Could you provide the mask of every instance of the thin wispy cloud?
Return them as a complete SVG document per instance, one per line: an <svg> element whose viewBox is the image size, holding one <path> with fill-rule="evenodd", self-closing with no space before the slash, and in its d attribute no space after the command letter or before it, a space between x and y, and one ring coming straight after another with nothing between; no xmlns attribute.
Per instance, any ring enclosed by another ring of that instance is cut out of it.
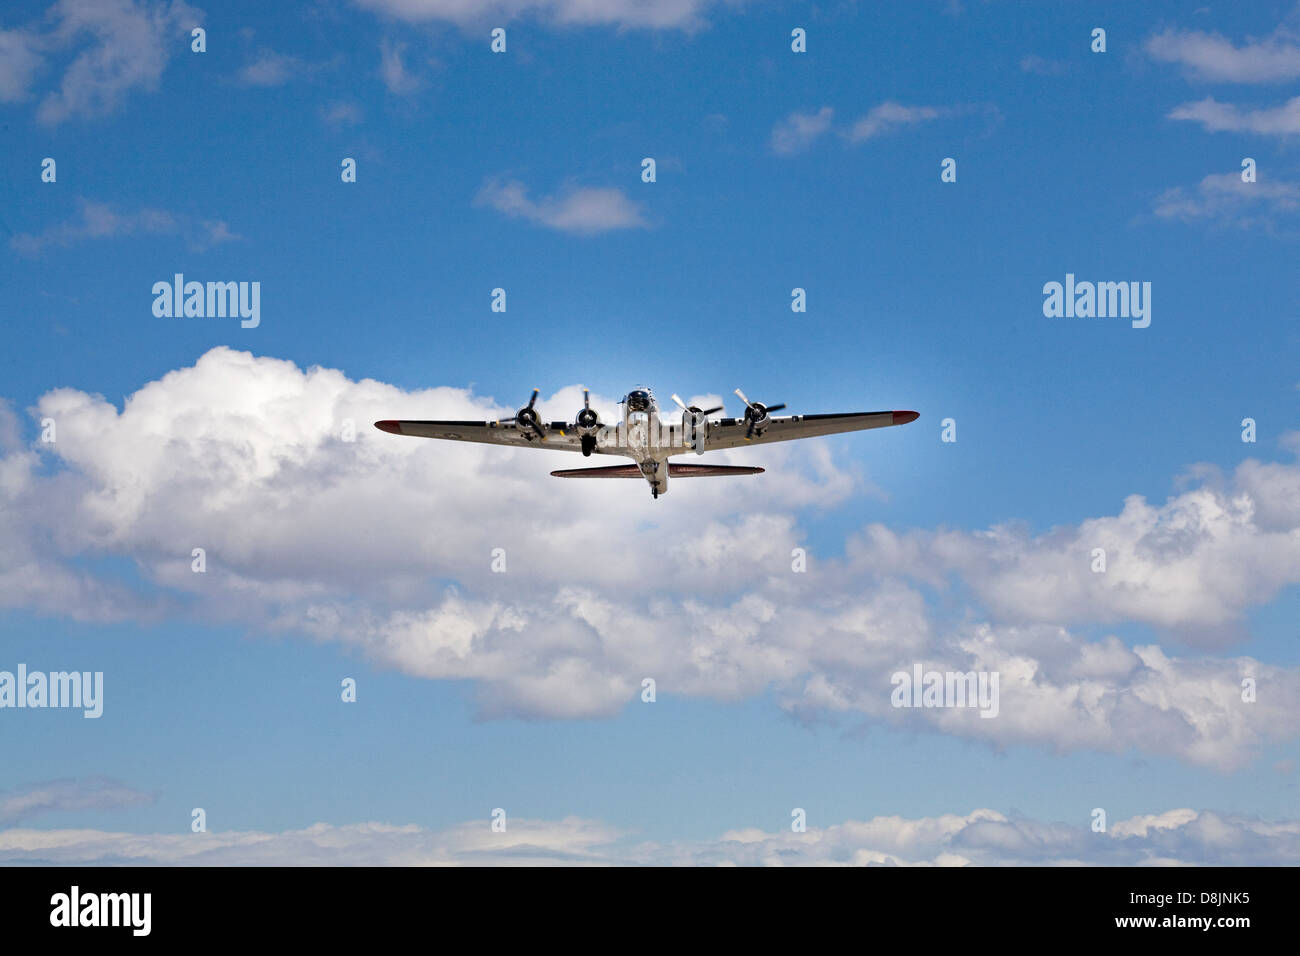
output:
<svg viewBox="0 0 1300 956"><path fill-rule="evenodd" d="M848 132L849 141L857 143L894 131L900 128L934 120L946 114L941 108L926 106L907 106L891 101L876 106L853 124Z"/></svg>
<svg viewBox="0 0 1300 956"><path fill-rule="evenodd" d="M21 101L39 93L34 84L45 75L54 77L54 87L41 96L36 116L42 124L55 125L71 118L99 118L114 113L133 91L155 91L171 57L187 47L188 30L203 23L203 12L179 0L58 0L44 18L26 27L0 33L0 101ZM59 64L71 53L71 60L60 68Z"/></svg>
<svg viewBox="0 0 1300 956"><path fill-rule="evenodd" d="M20 254L34 256L52 247L67 247L91 241L139 236L180 235L190 247L200 251L222 243L242 238L230 230L227 222L216 220L197 220L162 209L149 207L133 210L124 210L112 204L85 199L80 199L78 216L71 220L51 225L37 233L18 233L10 238L10 247Z"/></svg>
<svg viewBox="0 0 1300 956"><path fill-rule="evenodd" d="M806 832L752 827L730 830L710 838L664 842L636 839L636 832L577 816L554 820L514 818L506 831L494 832L481 820L437 830L419 826L370 823L339 825L320 823L303 829L278 832L234 831L174 834L148 834L87 830L0 830L0 861L8 864L202 866L414 866L437 865L629 866L1185 866L1189 865L1286 866L1300 865L1300 820L1265 821L1245 814L1181 808L1112 821L1104 832L1093 832L1090 818L1074 823L1041 821L988 809L926 817L881 816L807 828Z"/></svg>
<svg viewBox="0 0 1300 956"><path fill-rule="evenodd" d="M339 127L359 124L364 120L364 114L362 108L356 103L349 101L339 101L328 105L321 110L321 118L328 126Z"/></svg>
<svg viewBox="0 0 1300 956"><path fill-rule="evenodd" d="M278 53L269 49L263 49L237 73L236 81L244 86L265 87L275 87L283 85L304 71L305 67L301 60L296 57Z"/></svg>
<svg viewBox="0 0 1300 956"><path fill-rule="evenodd" d="M835 110L828 105L815 112L794 112L775 124L769 136L769 146L774 154L787 156L797 154L808 149L828 133L835 132L845 143L858 144L927 122L981 112L997 114L996 108L990 105L976 106L967 105L948 107L926 106L909 106L893 101L887 101L879 104L850 124L836 129L834 122Z"/></svg>
<svg viewBox="0 0 1300 956"><path fill-rule="evenodd" d="M587 235L627 229L644 228L648 225L644 217L641 204L632 200L619 188L572 187L553 195L532 199L522 182L511 180L495 180L486 184L475 199L477 205L487 206L508 217L524 219L538 225L564 232Z"/></svg>
<svg viewBox="0 0 1300 956"><path fill-rule="evenodd" d="M383 39L380 48L381 59L380 66L380 75L387 89L397 95L407 95L417 91L423 86L422 80L408 69L405 63L405 44Z"/></svg>
<svg viewBox="0 0 1300 956"><path fill-rule="evenodd" d="M1063 75L1069 72L1069 64L1063 61L1051 60L1036 54L1027 54L1020 60L1019 67L1022 72L1042 76L1056 76Z"/></svg>
<svg viewBox="0 0 1300 956"><path fill-rule="evenodd" d="M1146 51L1157 61L1183 66L1191 78L1200 81L1248 84L1285 82L1300 77L1300 44L1289 34L1280 32L1269 37L1237 44L1220 34L1170 29L1151 37L1146 41Z"/></svg>
<svg viewBox="0 0 1300 956"><path fill-rule="evenodd" d="M1284 136L1300 132L1300 95L1279 106L1270 108L1250 108L1219 102L1210 96L1198 102L1182 104L1167 114L1170 119L1200 123L1207 132L1237 132L1276 136Z"/></svg>
<svg viewBox="0 0 1300 956"><path fill-rule="evenodd" d="M53 812L92 810L113 810L153 805L158 795L131 788L109 777L95 776L76 779L62 779L27 785L0 792L0 825L10 825Z"/></svg>
<svg viewBox="0 0 1300 956"><path fill-rule="evenodd" d="M702 26L704 12L721 4L715 0L547 0L358 0L361 6L386 16L411 22L445 21L468 27L489 23L502 23L526 16L535 17L558 25L577 26L611 26L628 28L689 30Z"/></svg>
<svg viewBox="0 0 1300 956"><path fill-rule="evenodd" d="M1300 208L1300 183L1263 179L1251 183L1243 182L1239 173L1208 174L1193 189L1173 188L1161 194L1155 202L1153 213L1160 218L1190 222L1200 220L1245 227L1274 221L1280 216L1294 215Z"/></svg>
<svg viewBox="0 0 1300 956"><path fill-rule="evenodd" d="M815 113L792 113L784 120L776 124L771 133L770 145L773 152L784 155L788 155L805 150L815 141L830 130L834 112L828 105Z"/></svg>
<svg viewBox="0 0 1300 956"><path fill-rule="evenodd" d="M20 30L0 31L0 102L17 102L30 97L33 82L44 61L40 48L40 42L33 34Z"/></svg>

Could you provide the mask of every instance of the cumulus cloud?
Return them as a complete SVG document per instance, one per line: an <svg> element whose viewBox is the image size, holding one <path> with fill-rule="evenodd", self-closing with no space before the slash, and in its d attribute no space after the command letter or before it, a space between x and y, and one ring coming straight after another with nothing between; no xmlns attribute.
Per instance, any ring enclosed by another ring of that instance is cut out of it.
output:
<svg viewBox="0 0 1300 956"><path fill-rule="evenodd" d="M34 256L51 247L66 247L89 241L143 235L183 235L190 247L200 251L221 243L240 239L224 221L196 220L161 209L147 207L133 211L122 210L115 205L84 199L78 199L79 213L75 219L51 225L39 233L18 233L10 238L10 247L21 254Z"/></svg>
<svg viewBox="0 0 1300 956"><path fill-rule="evenodd" d="M374 823L343 825L316 824L305 829L275 833L244 831L173 834L129 834L90 830L0 829L0 862L11 864L76 865L379 866L461 865L842 866L1095 865L1122 866L1225 865L1295 865L1300 862L1300 821L1269 822L1242 815L1180 809L1115 822L1103 833L1092 832L1090 823L1043 823L982 808L969 813L917 818L887 816L820 827L810 825L805 834L752 828L728 831L712 839L665 843L635 839L634 833L575 816L556 821L512 819L506 832L493 832L483 820L441 830Z"/></svg>
<svg viewBox="0 0 1300 956"><path fill-rule="evenodd" d="M1075 633L1071 626L1133 620L1162 627L1176 643L1226 647L1246 613L1300 576L1300 467L1252 461L1156 506L1130 497L1121 512L1035 537L1013 526L977 531L900 531L873 524L851 538L840 560L811 553L808 573L790 573L793 549L806 546L796 510L829 507L868 489L864 476L836 464L827 441L723 452L719 460L766 465L762 478L676 481L665 506L630 482L554 482L545 472L576 463L567 453L420 440L380 433L368 423L386 418L500 419L514 407L452 387L409 392L378 382L220 348L134 393L121 408L70 387L42 395L34 414L57 424L57 442L18 447L11 416L0 479L0 604L105 620L190 616L337 642L410 675L473 682L482 714L562 718L613 715L637 696L643 676L655 674L660 692L732 701L770 693L800 719L869 722L1007 745L1160 754L1227 771L1244 765L1267 743L1300 734L1300 672L1246 658L1207 658ZM996 720L967 709L896 709L891 704L891 675L919 663L927 670L1000 673L1002 698ZM80 559L91 554L134 559L149 588L98 579ZM581 404L581 390L571 385L540 401L543 419L568 419ZM617 408L612 399L593 395L593 406L610 422ZM194 547L206 548L207 574L189 570ZM1107 573L1091 571L1094 547L1108 551ZM958 610L942 612L955 579L961 582ZM1241 700L1245 678L1257 681L1258 700ZM506 574L491 571L497 548L505 550Z"/></svg>
<svg viewBox="0 0 1300 956"><path fill-rule="evenodd" d="M71 53L72 59L63 66L57 86L41 99L37 114L38 121L53 125L72 117L97 117L113 113L133 90L154 91L172 54L184 47L189 30L202 23L203 13L179 0L57 0L44 19L27 28L0 32L0 101L22 101L33 94L32 84L45 68Z"/></svg>
<svg viewBox="0 0 1300 956"><path fill-rule="evenodd" d="M773 128L770 141L771 148L775 153L787 155L805 150L830 129L834 110L830 107L824 107L815 113L792 113Z"/></svg>
<svg viewBox="0 0 1300 956"><path fill-rule="evenodd" d="M1146 49L1155 60L1184 66L1195 80L1240 83L1261 83L1282 82L1300 77L1300 45L1282 32L1257 40L1249 40L1239 45L1216 33L1170 29L1148 38Z"/></svg>
<svg viewBox="0 0 1300 956"><path fill-rule="evenodd" d="M46 813L62 811L120 809L154 804L157 795L139 791L110 778L96 776L86 778L53 780L0 792L0 824L8 825Z"/></svg>
<svg viewBox="0 0 1300 956"><path fill-rule="evenodd" d="M529 197L527 188L518 181L493 180L487 183L476 198L476 204L488 206L509 217L525 219L536 224L560 231L589 235L628 228L644 228L647 224L642 213L642 204L629 199L620 188L571 187L558 194L534 200Z"/></svg>
<svg viewBox="0 0 1300 956"><path fill-rule="evenodd" d="M1209 132L1246 132L1264 135L1281 136L1300 132L1300 97L1296 97L1277 107L1253 109L1216 101L1212 96L1197 102L1182 104L1168 114L1170 119L1198 122Z"/></svg>
<svg viewBox="0 0 1300 956"><path fill-rule="evenodd" d="M1244 612L1300 581L1300 510L1295 503L1297 465L1266 465L1249 459L1229 479L1208 471L1206 483L1155 506L1136 494L1127 498L1119 514L1086 520L1039 536L1011 524L980 531L918 531L899 534L881 525L872 525L854 545L855 564L865 569L890 570L941 586L941 575L956 571L997 620L1021 623L1137 622L1168 630L1184 644L1221 647L1237 639ZM1094 572L1095 548L1104 550L1105 572Z"/></svg>
<svg viewBox="0 0 1300 956"><path fill-rule="evenodd" d="M560 25L575 26L613 26L627 28L690 30L702 26L702 12L715 4L715 0L603 0L599 3L588 0L357 0L359 5L387 16L410 22L447 21L466 27L488 22L501 23L525 16L534 16Z"/></svg>

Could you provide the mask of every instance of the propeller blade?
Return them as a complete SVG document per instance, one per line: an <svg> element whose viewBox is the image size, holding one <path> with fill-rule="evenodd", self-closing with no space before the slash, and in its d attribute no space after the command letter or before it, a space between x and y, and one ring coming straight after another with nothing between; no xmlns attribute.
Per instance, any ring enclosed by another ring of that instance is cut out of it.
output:
<svg viewBox="0 0 1300 956"><path fill-rule="evenodd" d="M750 406L752 404L740 389L736 388L733 392L747 405L745 406Z"/></svg>
<svg viewBox="0 0 1300 956"><path fill-rule="evenodd" d="M689 409L687 407L676 393L673 393L670 397L683 411L687 411Z"/></svg>
<svg viewBox="0 0 1300 956"><path fill-rule="evenodd" d="M767 412L769 413L783 409L786 407L786 403L774 404L776 405L767 406Z"/></svg>
<svg viewBox="0 0 1300 956"><path fill-rule="evenodd" d="M539 388L534 388L530 399L527 406L529 409L533 408L536 401L539 395Z"/></svg>
<svg viewBox="0 0 1300 956"><path fill-rule="evenodd" d="M590 403L589 390L585 388L583 389L584 399L584 409L590 409Z"/></svg>
<svg viewBox="0 0 1300 956"><path fill-rule="evenodd" d="M713 408L707 409L702 411L701 414L705 415L705 416L713 414L717 412L723 411L724 406L718 406Z"/></svg>

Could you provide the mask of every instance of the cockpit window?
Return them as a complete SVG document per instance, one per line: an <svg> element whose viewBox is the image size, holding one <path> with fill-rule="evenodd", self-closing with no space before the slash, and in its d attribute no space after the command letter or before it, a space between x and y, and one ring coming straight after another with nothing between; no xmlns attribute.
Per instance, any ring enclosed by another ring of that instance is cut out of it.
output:
<svg viewBox="0 0 1300 956"><path fill-rule="evenodd" d="M628 394L626 401L630 411L645 411L649 408L650 400L648 392L640 390L634 390Z"/></svg>

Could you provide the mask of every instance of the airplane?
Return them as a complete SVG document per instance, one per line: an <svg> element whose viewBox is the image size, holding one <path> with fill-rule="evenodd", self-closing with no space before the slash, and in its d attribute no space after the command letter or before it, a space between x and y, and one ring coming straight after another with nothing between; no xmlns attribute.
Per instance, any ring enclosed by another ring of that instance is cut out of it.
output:
<svg viewBox="0 0 1300 956"><path fill-rule="evenodd" d="M623 408L617 425L606 425L591 407L589 390L583 389L583 405L572 422L543 422L535 406L540 390L535 388L527 404L509 418L492 422L391 420L375 421L375 427L388 433L429 438L581 452L586 458L594 454L616 455L631 458L635 464L556 470L549 474L562 478L645 478L655 499L666 492L669 478L763 474L762 467L687 463L668 460L673 454L708 451L911 423L919 417L918 412L905 410L773 417L770 413L786 408L785 403L770 405L750 401L738 387L734 392L745 404L744 417L712 420L708 416L724 410L722 406L706 409L687 405L674 393L671 398L682 410L680 427L662 419L651 388L637 385L618 402Z"/></svg>

